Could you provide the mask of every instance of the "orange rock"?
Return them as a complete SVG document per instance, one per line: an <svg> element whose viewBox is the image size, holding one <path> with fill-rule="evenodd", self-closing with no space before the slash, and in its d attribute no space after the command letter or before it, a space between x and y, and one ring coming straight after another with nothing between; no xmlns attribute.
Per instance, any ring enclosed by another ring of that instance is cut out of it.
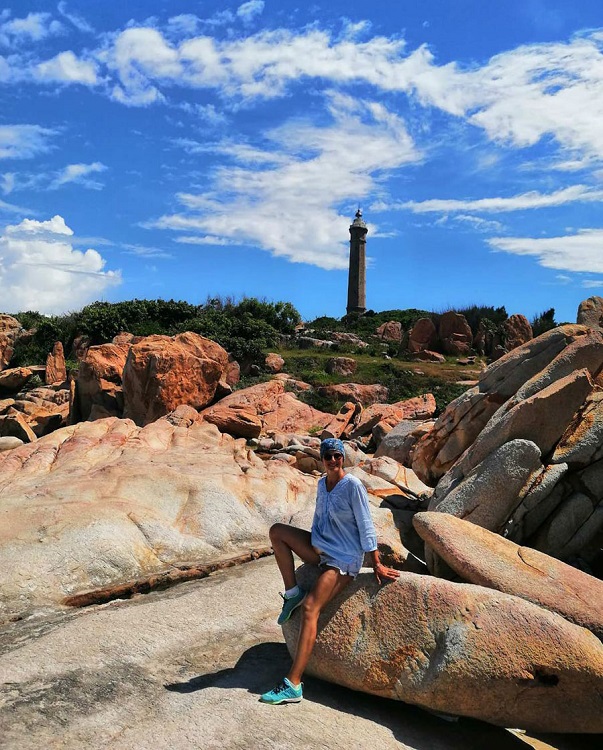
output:
<svg viewBox="0 0 603 750"><path fill-rule="evenodd" d="M239 363L235 360L229 355L229 360L224 376L225 382L231 387L235 385L239 382L241 375L241 369Z"/></svg>
<svg viewBox="0 0 603 750"><path fill-rule="evenodd" d="M386 421L392 428L403 420L420 419L427 419L435 414L436 404L433 394L429 393L423 395L391 404L374 404L366 408L362 413L357 425L351 432L349 438L354 439L369 434L379 422Z"/></svg>
<svg viewBox="0 0 603 750"><path fill-rule="evenodd" d="M12 391L17 391L21 389L33 375L33 371L26 367L21 367L17 368L11 368L0 372L0 388Z"/></svg>
<svg viewBox="0 0 603 750"><path fill-rule="evenodd" d="M46 362L46 369L45 380L46 384L62 383L66 381L67 375L65 360L62 343L59 341L54 344L52 352L48 354Z"/></svg>
<svg viewBox="0 0 603 750"><path fill-rule="evenodd" d="M37 437L22 414L13 408L9 408L7 415L0 416L0 436L5 437L12 436L20 439L25 443L37 441Z"/></svg>
<svg viewBox="0 0 603 750"><path fill-rule="evenodd" d="M335 357L328 360L325 366L326 372L339 375L343 377L347 377L353 375L356 371L357 367L357 363L355 359L348 357Z"/></svg>
<svg viewBox="0 0 603 750"><path fill-rule="evenodd" d="M389 321L384 323L376 329L376 335L383 340L399 343L402 341L402 332L401 323L396 321Z"/></svg>
<svg viewBox="0 0 603 750"><path fill-rule="evenodd" d="M338 414L334 417L324 429L321 435L321 440L328 438L339 438L354 419L361 411L360 405L352 402L346 402L340 410Z"/></svg>
<svg viewBox="0 0 603 750"><path fill-rule="evenodd" d="M265 359L265 367L268 372L275 374L281 372L284 366L285 362L283 358L279 354L275 353L269 353Z"/></svg>
<svg viewBox="0 0 603 750"><path fill-rule="evenodd" d="M228 365L228 355L220 345L195 333L187 332L172 337L157 335L146 337L130 347L123 373L124 416L133 419L137 425L145 425L166 414L182 404L187 404L199 410L207 406L213 399L219 382Z"/></svg>
<svg viewBox="0 0 603 750"><path fill-rule="evenodd" d="M384 386L376 384L374 385L363 385L351 383L325 386L318 388L319 394L335 400L350 401L362 404L363 408L373 404L386 401L389 393L388 389Z"/></svg>
<svg viewBox="0 0 603 750"><path fill-rule="evenodd" d="M362 573L321 612L316 643L306 673L356 690L460 716L469 716L498 725L518 727L541 732L602 733L603 727L603 645L592 633L534 604L517 597L470 584L458 584L428 576L402 572L398 580L379 587L372 574ZM301 617L296 612L282 628L290 653L296 648ZM319 570L306 565L296 572L299 583L310 588Z"/></svg>
<svg viewBox="0 0 603 750"><path fill-rule="evenodd" d="M229 406L219 403L203 415L204 420L217 426L220 432L227 433L235 437L248 438L258 438L262 430L262 423L260 419L257 415L245 409L245 407Z"/></svg>
<svg viewBox="0 0 603 750"><path fill-rule="evenodd" d="M212 421L215 414L224 415L224 409L239 409L250 415L258 416L264 432L272 431L290 433L307 433L311 430L321 430L334 416L321 412L298 400L293 393L285 392L285 381L278 379L273 380L237 391L226 397L216 404L202 411L201 416L207 421Z"/></svg>
<svg viewBox="0 0 603 750"><path fill-rule="evenodd" d="M433 321L429 318L420 318L413 326L409 333L408 349L412 353L417 353L426 350L431 350L437 341L437 332Z"/></svg>
<svg viewBox="0 0 603 750"><path fill-rule="evenodd" d="M456 573L469 582L517 596L542 606L591 631L603 641L603 582L562 562L529 547L523 547L483 528L445 513L422 512L415 515L413 521L416 530L425 541Z"/></svg>
<svg viewBox="0 0 603 750"><path fill-rule="evenodd" d="M473 335L465 317L461 314L450 311L443 314L440 319L438 333L443 348L446 353L453 355L459 355L466 354L470 351L473 341Z"/></svg>
<svg viewBox="0 0 603 750"><path fill-rule="evenodd" d="M530 341L533 337L532 327L526 317L520 314L513 314L503 324L505 348L509 351Z"/></svg>
<svg viewBox="0 0 603 750"><path fill-rule="evenodd" d="M122 386L123 371L130 346L130 344L105 344L89 347L79 367L76 388L75 410L71 418L73 422L89 419L93 405L96 404L115 416L121 415L123 407Z"/></svg>

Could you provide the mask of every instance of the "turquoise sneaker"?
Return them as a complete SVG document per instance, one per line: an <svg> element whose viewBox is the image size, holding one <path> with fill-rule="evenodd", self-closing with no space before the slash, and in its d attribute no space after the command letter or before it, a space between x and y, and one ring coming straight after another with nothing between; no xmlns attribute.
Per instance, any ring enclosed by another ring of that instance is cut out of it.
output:
<svg viewBox="0 0 603 750"><path fill-rule="evenodd" d="M287 597L281 593L281 596L284 601L281 613L278 618L277 623L281 625L288 621L295 609L301 605L308 593L300 587L298 594L291 597Z"/></svg>
<svg viewBox="0 0 603 750"><path fill-rule="evenodd" d="M260 697L260 701L268 704L275 705L286 703L296 703L301 702L303 695L303 683L296 687L286 678L272 690L264 694Z"/></svg>

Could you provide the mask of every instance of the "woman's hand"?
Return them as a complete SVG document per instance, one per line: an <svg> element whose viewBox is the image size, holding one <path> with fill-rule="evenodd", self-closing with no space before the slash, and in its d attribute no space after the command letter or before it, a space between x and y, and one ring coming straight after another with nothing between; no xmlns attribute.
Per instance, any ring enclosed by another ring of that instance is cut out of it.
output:
<svg viewBox="0 0 603 750"><path fill-rule="evenodd" d="M379 584L381 584L385 581L390 580L396 580L400 576L400 572L392 568L387 567L380 562L378 562L373 566L374 574Z"/></svg>

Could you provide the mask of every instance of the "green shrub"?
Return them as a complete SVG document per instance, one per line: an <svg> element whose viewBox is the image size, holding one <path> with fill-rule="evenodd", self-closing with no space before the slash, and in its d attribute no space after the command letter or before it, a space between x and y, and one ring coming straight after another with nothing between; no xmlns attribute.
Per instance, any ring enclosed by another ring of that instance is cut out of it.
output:
<svg viewBox="0 0 603 750"><path fill-rule="evenodd" d="M534 316L531 322L534 338L554 328L558 325L555 320L555 308L550 308L550 309Z"/></svg>

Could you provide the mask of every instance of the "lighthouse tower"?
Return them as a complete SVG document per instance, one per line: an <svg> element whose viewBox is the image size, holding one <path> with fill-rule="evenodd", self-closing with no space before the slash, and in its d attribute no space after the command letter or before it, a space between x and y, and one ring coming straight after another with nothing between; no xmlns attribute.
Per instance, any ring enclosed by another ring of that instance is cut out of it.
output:
<svg viewBox="0 0 603 750"><path fill-rule="evenodd" d="M362 212L359 207L355 215L355 219L349 227L350 235L350 249L347 306L347 313L358 313L363 314L366 310L366 254L365 256L367 227L362 217Z"/></svg>

